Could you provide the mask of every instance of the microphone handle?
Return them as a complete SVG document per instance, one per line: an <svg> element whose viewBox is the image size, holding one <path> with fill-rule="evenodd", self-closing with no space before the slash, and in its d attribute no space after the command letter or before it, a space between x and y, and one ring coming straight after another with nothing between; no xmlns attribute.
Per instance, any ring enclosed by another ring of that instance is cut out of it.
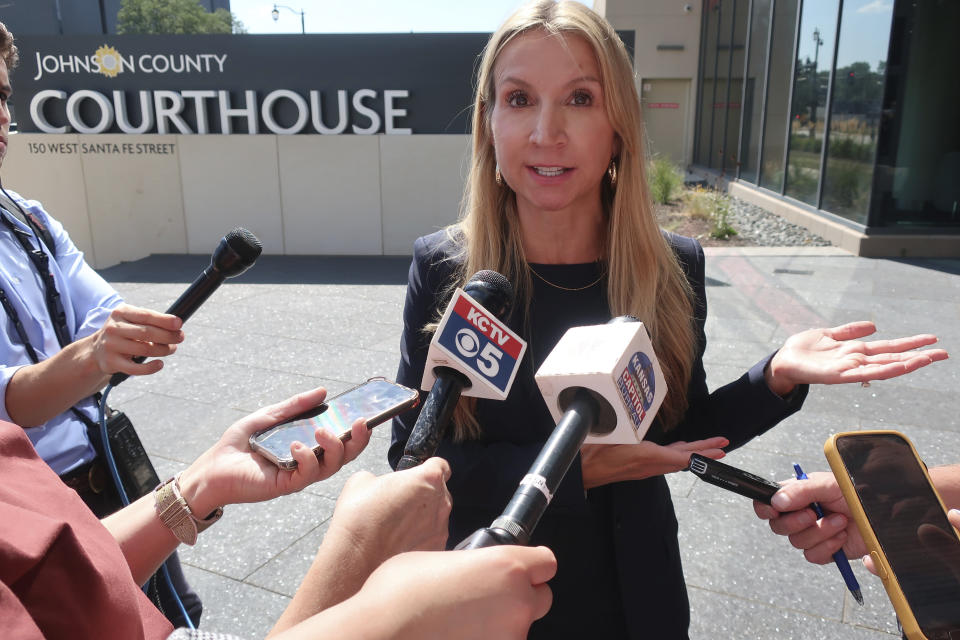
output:
<svg viewBox="0 0 960 640"><path fill-rule="evenodd" d="M462 550L482 548L503 545L520 544L519 540L507 531L503 529L491 527L486 527L476 531L457 545L454 550Z"/></svg>
<svg viewBox="0 0 960 640"><path fill-rule="evenodd" d="M466 376L452 368L439 367L435 369L436 379L406 444L403 455L398 464L397 471L408 469L421 464L435 453L445 433L463 389L470 384Z"/></svg>
<svg viewBox="0 0 960 640"><path fill-rule="evenodd" d="M183 294L167 309L165 313L177 316L184 322L191 317L196 310L206 301L226 278L211 265L204 270ZM116 386L128 378L129 374L117 372L110 379L110 385ZM136 363L142 363L147 359L143 356L135 356L131 359Z"/></svg>
<svg viewBox="0 0 960 640"><path fill-rule="evenodd" d="M475 548L500 544L528 544L535 528L571 464L578 454L585 439L597 421L599 405L589 392L581 388L575 394L566 411L520 484L504 511L489 528L478 530L455 548Z"/></svg>
<svg viewBox="0 0 960 640"><path fill-rule="evenodd" d="M165 313L177 316L184 322L190 318L193 314L212 294L224 281L225 277L211 265L205 269L183 294L167 309Z"/></svg>

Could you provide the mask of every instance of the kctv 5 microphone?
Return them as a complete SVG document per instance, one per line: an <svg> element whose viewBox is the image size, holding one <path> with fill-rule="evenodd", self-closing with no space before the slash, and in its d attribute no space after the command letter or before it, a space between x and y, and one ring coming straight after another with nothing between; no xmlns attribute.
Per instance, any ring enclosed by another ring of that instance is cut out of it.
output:
<svg viewBox="0 0 960 640"><path fill-rule="evenodd" d="M165 312L176 316L185 321L203 304L225 279L239 275L251 267L262 252L262 245L253 233L242 227L237 227L229 232L219 243L212 255L210 264L180 297ZM117 372L110 378L110 385L116 386L128 378L128 374ZM132 359L138 363L143 362L145 357L137 356Z"/></svg>
<svg viewBox="0 0 960 640"><path fill-rule="evenodd" d="M483 398L506 399L526 348L526 343L500 320L510 311L513 300L513 287L503 275L491 270L482 270L473 275L462 289L456 289L435 332L429 348L421 388L429 391L420 414L413 428L397 467L398 471L417 466L436 453L461 395Z"/></svg>
<svg viewBox="0 0 960 640"><path fill-rule="evenodd" d="M643 324L629 316L621 316L604 325L574 327L567 331L537 371L536 381L557 425L503 512L489 527L480 529L459 544L456 549L467 549L506 544L528 544L536 526L583 443L636 444L642 440L666 394L664 378Z"/></svg>

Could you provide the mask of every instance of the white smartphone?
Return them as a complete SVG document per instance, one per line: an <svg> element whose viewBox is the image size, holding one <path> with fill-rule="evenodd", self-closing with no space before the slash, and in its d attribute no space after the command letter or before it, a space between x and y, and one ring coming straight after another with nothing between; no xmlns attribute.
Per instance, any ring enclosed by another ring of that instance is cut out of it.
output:
<svg viewBox="0 0 960 640"><path fill-rule="evenodd" d="M316 442L315 429L324 428L344 442L350 438L352 425L358 418L364 418L369 429L414 406L419 402L419 395L417 391L381 378L373 378L332 398L300 415L253 434L248 441L252 449L283 469L294 469L298 464L291 454L290 447L293 442L301 442L311 447L318 458L322 455L322 449Z"/></svg>

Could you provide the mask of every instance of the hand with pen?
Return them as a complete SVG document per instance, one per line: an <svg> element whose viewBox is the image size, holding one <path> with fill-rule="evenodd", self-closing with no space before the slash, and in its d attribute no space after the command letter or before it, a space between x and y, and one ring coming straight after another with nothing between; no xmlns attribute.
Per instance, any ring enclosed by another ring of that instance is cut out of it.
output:
<svg viewBox="0 0 960 640"><path fill-rule="evenodd" d="M859 583L853 573L846 556L843 551L839 550L832 554L832 558L843 578L848 589L859 604L863 607L863 598ZM814 511L818 519L822 520L826 516L819 502L815 501L810 504L810 508ZM798 463L793 464L797 480L808 480L809 478Z"/></svg>
<svg viewBox="0 0 960 640"><path fill-rule="evenodd" d="M832 472L813 472L807 480L800 481L793 479L784 481L780 490L772 497L770 505L754 501L754 510L759 518L769 521L770 528L775 534L787 536L793 546L803 551L806 559L813 564L828 564L835 552L841 551L849 558L862 558L865 566L871 573L877 574L861 536ZM929 468L930 474L934 484L949 510L947 515L951 524L960 531L960 464ZM891 509L891 517L912 517L910 510L901 505ZM818 518L810 505L818 502L826 517Z"/></svg>
<svg viewBox="0 0 960 640"><path fill-rule="evenodd" d="M787 536L794 547L802 550L806 559L813 564L826 564L834 561L834 554L841 550L847 558L863 558L867 553L867 548L850 514L848 506L832 473L828 472L813 472L804 480L786 480L779 491L772 497L770 506L754 501L754 509L758 517L769 521L770 528L775 534ZM819 517L812 506L815 502L820 505L824 517ZM868 563L867 568L873 570Z"/></svg>

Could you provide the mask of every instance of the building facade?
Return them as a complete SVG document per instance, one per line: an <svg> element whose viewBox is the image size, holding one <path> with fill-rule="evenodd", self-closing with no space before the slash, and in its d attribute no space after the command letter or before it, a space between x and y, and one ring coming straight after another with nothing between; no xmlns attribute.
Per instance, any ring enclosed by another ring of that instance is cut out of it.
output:
<svg viewBox="0 0 960 640"><path fill-rule="evenodd" d="M608 0L595 3L617 28L636 30L636 66L651 150L727 185L731 192L806 226L858 255L913 256L960 256L960 121L953 112L960 96L956 64L960 57L960 3L944 1L878 0L704 0L692 3L668 0ZM667 85L684 89L666 94Z"/></svg>
<svg viewBox="0 0 960 640"><path fill-rule="evenodd" d="M708 0L703 7L696 128L693 149L694 163L734 178L741 185L834 223L863 236L860 254L905 255L960 255L960 125L953 110L960 97L955 61L960 60L960 42L955 33L960 24L960 3L871 0Z"/></svg>

